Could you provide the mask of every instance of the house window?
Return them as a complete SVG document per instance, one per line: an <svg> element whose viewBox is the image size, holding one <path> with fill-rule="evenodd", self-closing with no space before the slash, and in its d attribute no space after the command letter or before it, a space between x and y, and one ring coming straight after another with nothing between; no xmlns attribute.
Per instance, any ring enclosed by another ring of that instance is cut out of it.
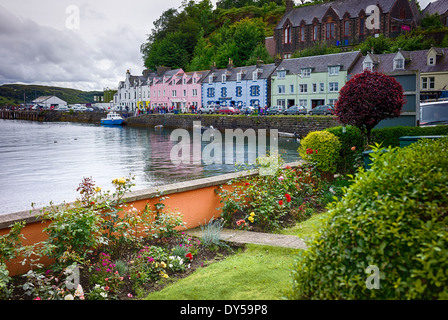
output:
<svg viewBox="0 0 448 320"><path fill-rule="evenodd" d="M223 74L222 77L222 82L226 82L226 74Z"/></svg>
<svg viewBox="0 0 448 320"><path fill-rule="evenodd" d="M338 82L330 82L329 85L329 92L338 92L339 88L338 90Z"/></svg>
<svg viewBox="0 0 448 320"><path fill-rule="evenodd" d="M329 99L328 102L329 105L333 105L333 107L336 103L338 99Z"/></svg>
<svg viewBox="0 0 448 320"><path fill-rule="evenodd" d="M294 93L294 86L292 83L290 86L290 93Z"/></svg>
<svg viewBox="0 0 448 320"><path fill-rule="evenodd" d="M326 23L326 39L334 39L335 37L335 23L333 22L329 22L331 23Z"/></svg>
<svg viewBox="0 0 448 320"><path fill-rule="evenodd" d="M335 76L339 75L339 68L340 70L339 66L333 66L329 67L329 76Z"/></svg>
<svg viewBox="0 0 448 320"><path fill-rule="evenodd" d="M215 96L215 92L214 88L208 88L207 91L207 97L209 98L213 98Z"/></svg>
<svg viewBox="0 0 448 320"><path fill-rule="evenodd" d="M285 27L284 32L284 43L287 44L291 43L291 34L290 27L289 25Z"/></svg>
<svg viewBox="0 0 448 320"><path fill-rule="evenodd" d="M312 85L312 91L313 93L317 93L317 85L318 84L314 83Z"/></svg>
<svg viewBox="0 0 448 320"><path fill-rule="evenodd" d="M227 89L228 88L225 87L221 88L221 97L227 97Z"/></svg>
<svg viewBox="0 0 448 320"><path fill-rule="evenodd" d="M348 37L349 35L349 28L350 24L349 20L345 20L347 21L344 21L344 37Z"/></svg>
<svg viewBox="0 0 448 320"><path fill-rule="evenodd" d="M237 82L240 82L241 80L241 74L242 76L241 72L239 73L237 73Z"/></svg>
<svg viewBox="0 0 448 320"><path fill-rule="evenodd" d="M192 89L192 96L195 97L198 95L198 90L196 89Z"/></svg>
<svg viewBox="0 0 448 320"><path fill-rule="evenodd" d="M177 91L176 90L172 90L172 97L176 97L177 95Z"/></svg>
<svg viewBox="0 0 448 320"><path fill-rule="evenodd" d="M394 62L394 70L397 69L404 69L404 60L400 58L399 59L395 59Z"/></svg>
<svg viewBox="0 0 448 320"><path fill-rule="evenodd" d="M359 29L359 33L360 35L364 35L365 21L365 19L364 18L360 18L359 20L359 24L360 28Z"/></svg>
<svg viewBox="0 0 448 320"><path fill-rule="evenodd" d="M307 84L301 84L299 85L300 93L307 93Z"/></svg>
<svg viewBox="0 0 448 320"><path fill-rule="evenodd" d="M434 89L435 87L435 77L422 77L422 89Z"/></svg>
<svg viewBox="0 0 448 320"><path fill-rule="evenodd" d="M213 82L213 75L211 75L207 78L210 78L208 79L210 84L211 83Z"/></svg>
<svg viewBox="0 0 448 320"><path fill-rule="evenodd" d="M313 41L317 41L318 40L318 36L319 28L316 24L314 27L313 25Z"/></svg>
<svg viewBox="0 0 448 320"><path fill-rule="evenodd" d="M183 90L183 95L184 97L187 96L187 90Z"/></svg>
<svg viewBox="0 0 448 320"><path fill-rule="evenodd" d="M253 81L256 81L258 78L258 71L254 71L252 75L253 75Z"/></svg>
<svg viewBox="0 0 448 320"><path fill-rule="evenodd" d="M305 28L303 25L300 29L300 41L303 42L305 41Z"/></svg>
<svg viewBox="0 0 448 320"><path fill-rule="evenodd" d="M311 69L301 69L301 76L302 78L306 78L310 77L311 73Z"/></svg>
<svg viewBox="0 0 448 320"><path fill-rule="evenodd" d="M291 53L285 53L283 56L284 59L287 59L291 58Z"/></svg>
<svg viewBox="0 0 448 320"><path fill-rule="evenodd" d="M326 92L325 91L325 83L320 83L320 88L319 86L320 93Z"/></svg>
<svg viewBox="0 0 448 320"><path fill-rule="evenodd" d="M279 79L285 79L286 75L286 71L284 70L279 70L277 73Z"/></svg>
<svg viewBox="0 0 448 320"><path fill-rule="evenodd" d="M278 93L280 94L284 94L285 92L285 85L278 85Z"/></svg>
<svg viewBox="0 0 448 320"><path fill-rule="evenodd" d="M242 88L241 86L237 86L236 89L236 95L237 97L241 97L242 95Z"/></svg>
<svg viewBox="0 0 448 320"><path fill-rule="evenodd" d="M278 99L277 101L277 105L280 106L286 107L285 106L285 100L283 99Z"/></svg>
<svg viewBox="0 0 448 320"><path fill-rule="evenodd" d="M260 86L251 86L250 89L250 95L253 96L259 96L260 94Z"/></svg>
<svg viewBox="0 0 448 320"><path fill-rule="evenodd" d="M307 99L299 99L299 106L305 107L306 109L307 105Z"/></svg>
<svg viewBox="0 0 448 320"><path fill-rule="evenodd" d="M363 62L363 69L366 70L366 69L368 70L372 70L372 62L368 61L364 61L366 62Z"/></svg>
<svg viewBox="0 0 448 320"><path fill-rule="evenodd" d="M429 57L428 60L428 65L435 65L435 58L433 57Z"/></svg>

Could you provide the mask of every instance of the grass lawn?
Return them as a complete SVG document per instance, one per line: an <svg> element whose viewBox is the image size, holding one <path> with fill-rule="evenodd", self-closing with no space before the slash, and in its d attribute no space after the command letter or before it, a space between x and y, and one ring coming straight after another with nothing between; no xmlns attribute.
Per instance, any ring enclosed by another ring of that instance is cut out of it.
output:
<svg viewBox="0 0 448 320"><path fill-rule="evenodd" d="M247 245L245 250L229 257L222 261L211 264L205 268L196 270L193 274L166 287L160 291L149 294L145 299L156 300L275 300L282 299L284 290L289 288L291 279L290 273L297 249L293 249L277 247L256 245ZM315 231L314 225L319 226L319 220L324 214L316 214L306 221L299 224L294 228L283 230L281 234L290 234L302 237L311 237Z"/></svg>

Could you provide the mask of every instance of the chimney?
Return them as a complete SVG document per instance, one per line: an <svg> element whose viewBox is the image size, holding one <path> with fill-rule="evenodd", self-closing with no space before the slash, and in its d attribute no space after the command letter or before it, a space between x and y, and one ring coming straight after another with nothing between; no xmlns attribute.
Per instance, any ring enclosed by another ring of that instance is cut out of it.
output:
<svg viewBox="0 0 448 320"><path fill-rule="evenodd" d="M294 3L293 0L286 0L286 13L290 12L293 8L294 7Z"/></svg>
<svg viewBox="0 0 448 320"><path fill-rule="evenodd" d="M256 66L258 68L259 68L263 65L264 61L259 59L257 59Z"/></svg>
<svg viewBox="0 0 448 320"><path fill-rule="evenodd" d="M231 71L232 68L234 68L233 61L230 57L229 60L227 67L227 70L230 71Z"/></svg>

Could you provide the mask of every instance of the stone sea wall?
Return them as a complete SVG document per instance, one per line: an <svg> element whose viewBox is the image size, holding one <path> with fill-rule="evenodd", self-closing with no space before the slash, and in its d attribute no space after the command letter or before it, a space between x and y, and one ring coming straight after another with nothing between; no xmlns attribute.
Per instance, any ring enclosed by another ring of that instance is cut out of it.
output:
<svg viewBox="0 0 448 320"><path fill-rule="evenodd" d="M331 127L339 126L341 124L332 116L240 116L226 115L222 116L214 115L185 115L163 114L147 114L126 119L125 124L131 126L143 126L154 127L160 125L169 128L175 128L192 129L194 122L200 122L202 126L206 127L211 126L221 131L228 129L235 129L239 128L243 130L250 129L258 130L259 129L276 129L280 132L292 133L296 132L298 136L302 138L312 131L319 131Z"/></svg>

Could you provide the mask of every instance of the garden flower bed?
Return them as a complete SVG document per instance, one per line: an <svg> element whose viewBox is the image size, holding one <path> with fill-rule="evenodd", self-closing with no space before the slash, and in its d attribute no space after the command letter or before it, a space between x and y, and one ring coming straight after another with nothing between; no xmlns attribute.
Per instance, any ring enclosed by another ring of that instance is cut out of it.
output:
<svg viewBox="0 0 448 320"><path fill-rule="evenodd" d="M113 299L120 300L139 299L149 293L164 288L167 284L187 276L195 271L236 252L242 246L234 244L230 245L210 246L202 245L200 238L190 236L183 232L172 236L159 239L148 239L137 246L128 246L117 251L106 247L100 248L88 256L83 264L75 266L79 272L79 282L74 281L67 272L67 268L62 270L56 265L20 276L13 277L10 285L13 289L12 293L8 299L15 300L109 300ZM77 284L70 289L68 283Z"/></svg>

